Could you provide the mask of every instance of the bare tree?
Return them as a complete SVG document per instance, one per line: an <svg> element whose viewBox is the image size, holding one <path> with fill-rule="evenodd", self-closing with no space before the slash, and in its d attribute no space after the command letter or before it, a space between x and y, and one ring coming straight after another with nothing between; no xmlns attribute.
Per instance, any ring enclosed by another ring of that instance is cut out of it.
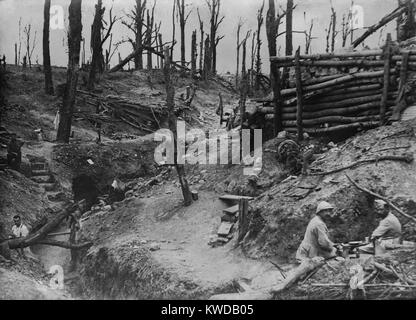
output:
<svg viewBox="0 0 416 320"><path fill-rule="evenodd" d="M200 16L199 9L198 7L197 10L199 22L200 34L200 51L199 64L199 68L201 71L202 73L204 62L203 64L204 58L204 54L203 56L204 50L204 24Z"/></svg>
<svg viewBox="0 0 416 320"><path fill-rule="evenodd" d="M305 54L308 55L310 52L311 43L313 39L317 39L313 37L312 38L312 33L314 24L314 20L312 19L310 23L309 30L305 29ZM306 12L304 12L305 27L306 29L307 24L306 23Z"/></svg>
<svg viewBox="0 0 416 320"><path fill-rule="evenodd" d="M173 134L174 138L174 161L182 191L184 199L184 205L189 207L192 203L192 196L186 177L185 172L185 168L183 164L177 164L177 157L177 120L174 109L175 105L174 99L175 91L171 77L171 60L170 51L167 46L164 51L165 66L164 67L164 75L166 88L167 100L168 116L169 128Z"/></svg>
<svg viewBox="0 0 416 320"><path fill-rule="evenodd" d="M224 38L224 36L218 36L218 30L220 25L223 21L225 17L224 16L220 17L221 0L206 0L210 14L211 18L210 19L210 41L211 55L212 63L211 61L212 69L212 73L214 74L216 73L217 51L217 47L220 40Z"/></svg>
<svg viewBox="0 0 416 320"><path fill-rule="evenodd" d="M256 49L257 51L256 42L256 38L257 32L253 32L251 44L251 66L249 74L249 93L251 96L251 90L254 86L255 79L254 75L254 71L256 58Z"/></svg>
<svg viewBox="0 0 416 320"><path fill-rule="evenodd" d="M236 62L237 65L236 70L236 87L238 87L239 80L240 56L240 49L241 45L240 40L240 35L241 29L244 23L243 22L241 18L240 17L238 22L237 29L237 44L236 49L237 47Z"/></svg>
<svg viewBox="0 0 416 320"><path fill-rule="evenodd" d="M75 101L75 96L77 87L79 68L82 27L82 15L81 10L82 0L71 0L69 8L69 21L68 44L68 59L67 80L62 104L60 108L60 119L57 136L57 141L59 142L68 143L71 133L72 118Z"/></svg>
<svg viewBox="0 0 416 320"><path fill-rule="evenodd" d="M204 60L203 79L206 80L207 80L209 74L211 73L212 63L211 53L212 51L210 47L210 35L208 34L205 41L205 45Z"/></svg>
<svg viewBox="0 0 416 320"><path fill-rule="evenodd" d="M44 15L43 38L43 61L45 80L45 90L46 94L52 95L54 94L54 90L52 78L52 74L50 54L50 45L49 41L50 29L50 14L51 0L45 0L44 5Z"/></svg>
<svg viewBox="0 0 416 320"><path fill-rule="evenodd" d="M239 103L240 107L240 121L241 129L243 129L245 120L246 110L246 104L248 89L248 78L247 73L246 62L247 40L249 39L251 31L248 31L246 35L246 36L242 42L242 68L241 75L242 79L240 87L240 99Z"/></svg>
<svg viewBox="0 0 416 320"><path fill-rule="evenodd" d="M173 57L174 47L176 43L175 37L176 35L176 24L175 20L176 8L176 1L174 0L173 2L172 19L172 38L171 53L171 57Z"/></svg>
<svg viewBox="0 0 416 320"><path fill-rule="evenodd" d="M29 65L30 69L32 65L32 58L33 52L36 46L36 39L37 33L35 30L34 37L32 43L31 42L31 36L32 26L29 22L29 24L25 26L23 31L26 37L26 55Z"/></svg>
<svg viewBox="0 0 416 320"><path fill-rule="evenodd" d="M177 3L178 12L181 38L181 64L184 68L186 65L186 45L185 30L186 24L190 14L191 14L192 10L190 10L187 14L186 11L185 0L175 0Z"/></svg>
<svg viewBox="0 0 416 320"><path fill-rule="evenodd" d="M91 28L91 40L92 58L89 76L88 81L88 89L92 90L94 88L94 84L96 80L96 72L102 73L104 69L104 59L102 45L103 17L105 10L103 7L102 0L97 0L97 4L95 6L95 14L93 24Z"/></svg>
<svg viewBox="0 0 416 320"><path fill-rule="evenodd" d="M143 69L143 41L144 33L143 29L146 10L147 0L135 0L136 3L133 10L129 13L125 14L128 20L122 20L122 24L126 26L129 30L133 32L134 37L128 40L131 44L133 48L133 51L137 52L134 58L135 69L139 70Z"/></svg>
<svg viewBox="0 0 416 320"><path fill-rule="evenodd" d="M117 51L120 44L121 43L117 43L113 45L113 35L112 31L114 26L116 22L122 19L116 16L113 16L113 7L111 7L109 11L108 20L109 21L107 21L103 19L103 32L106 34L102 36L101 46L103 47L106 41L109 40L108 49L106 49L105 60L105 69L109 69L110 62L113 56Z"/></svg>
<svg viewBox="0 0 416 320"><path fill-rule="evenodd" d="M22 39L22 19L20 16L19 20L18 27L19 32L18 30L19 43L18 56L17 62L18 60L18 65L19 65L21 60L21 55Z"/></svg>
<svg viewBox="0 0 416 320"><path fill-rule="evenodd" d="M336 36L338 35L338 31L336 31L337 17L337 15L332 3L332 0L330 1L331 5L331 11L332 29L332 35L331 48L331 52L334 52L335 50L335 46Z"/></svg>
<svg viewBox="0 0 416 320"><path fill-rule="evenodd" d="M282 22L281 23L282 18L286 15L286 13L280 14L276 11L275 4L274 0L268 0L269 6L267 13L266 20L266 30L268 43L269 53L269 57L277 56L277 48L276 41L279 35L279 28ZM271 85L273 89L274 101L275 108L274 121L274 132L276 136L282 129L282 121L280 103L281 99L280 94L281 84L280 73L279 69L273 61L270 65L270 71Z"/></svg>
<svg viewBox="0 0 416 320"><path fill-rule="evenodd" d="M264 21L263 13L264 7L264 0L263 1L262 5L258 11L257 16L257 48L256 69L255 86L255 90L257 93L260 89L260 84L261 64L261 43L262 45L261 36L261 31Z"/></svg>
<svg viewBox="0 0 416 320"><path fill-rule="evenodd" d="M286 55L290 57L293 53L293 18L294 0L287 0L286 17Z"/></svg>
<svg viewBox="0 0 416 320"><path fill-rule="evenodd" d="M191 50L191 64L192 76L193 78L196 74L197 62L197 32L195 29L192 33Z"/></svg>

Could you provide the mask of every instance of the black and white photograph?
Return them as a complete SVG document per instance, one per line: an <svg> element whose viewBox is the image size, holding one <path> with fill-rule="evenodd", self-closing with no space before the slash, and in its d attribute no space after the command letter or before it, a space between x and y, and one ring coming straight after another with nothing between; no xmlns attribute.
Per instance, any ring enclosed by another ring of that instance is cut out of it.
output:
<svg viewBox="0 0 416 320"><path fill-rule="evenodd" d="M154 302L151 319L222 318L235 316L251 319L278 311L279 301L416 300L416 7L416 0L0 0L0 298L3 302L21 300L119 301ZM267 300L272 312L259 306Z"/></svg>

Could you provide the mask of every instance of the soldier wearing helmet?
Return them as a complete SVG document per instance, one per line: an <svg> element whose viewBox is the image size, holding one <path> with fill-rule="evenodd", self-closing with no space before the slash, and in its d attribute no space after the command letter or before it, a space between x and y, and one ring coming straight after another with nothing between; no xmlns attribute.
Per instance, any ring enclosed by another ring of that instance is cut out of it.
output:
<svg viewBox="0 0 416 320"><path fill-rule="evenodd" d="M330 203L323 201L318 204L316 214L308 224L303 240L296 254L296 259L300 264L305 259L310 259L318 256L328 258L336 256L336 249L333 242L329 239L329 233L325 221L332 215L334 208Z"/></svg>

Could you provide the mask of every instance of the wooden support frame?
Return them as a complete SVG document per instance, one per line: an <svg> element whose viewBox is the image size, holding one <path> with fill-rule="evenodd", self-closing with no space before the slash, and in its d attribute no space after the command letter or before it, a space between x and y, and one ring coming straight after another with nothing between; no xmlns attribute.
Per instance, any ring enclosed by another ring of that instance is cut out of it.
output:
<svg viewBox="0 0 416 320"><path fill-rule="evenodd" d="M303 126L302 122L303 102L303 97L302 78L300 60L300 46L299 46L296 52L295 59L295 63L296 83L297 105L296 119L297 129L298 141L302 141L303 139Z"/></svg>
<svg viewBox="0 0 416 320"><path fill-rule="evenodd" d="M387 105L388 96L390 85L390 70L392 53L391 46L391 36L390 32L387 36L386 42L383 55L384 59L384 78L383 91L381 99L380 108L380 125L384 125L385 123L385 116Z"/></svg>

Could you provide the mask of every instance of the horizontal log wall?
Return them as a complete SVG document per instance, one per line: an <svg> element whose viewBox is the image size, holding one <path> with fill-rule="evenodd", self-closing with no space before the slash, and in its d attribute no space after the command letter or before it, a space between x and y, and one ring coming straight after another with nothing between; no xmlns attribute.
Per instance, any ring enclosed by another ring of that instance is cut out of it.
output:
<svg viewBox="0 0 416 320"><path fill-rule="evenodd" d="M299 90L296 86L295 81L289 81L290 87L281 90L282 101L279 106L282 116L281 122L285 130L294 133L299 132L299 124L302 124L303 131L312 134L324 134L347 129L370 128L376 127L392 116L397 102L399 86L399 78L402 67L403 53L409 52L409 57L406 63L408 71L416 70L416 51L395 49L389 54L382 50L365 51L335 54L301 55L296 60L295 56L283 57L271 57L271 61L276 67L288 69L292 79L296 78L296 62L301 67L302 89L302 112L298 111L299 106L298 102ZM260 115L265 122L274 122L275 109L272 98L262 99L262 106L259 106L251 116L258 121Z"/></svg>

